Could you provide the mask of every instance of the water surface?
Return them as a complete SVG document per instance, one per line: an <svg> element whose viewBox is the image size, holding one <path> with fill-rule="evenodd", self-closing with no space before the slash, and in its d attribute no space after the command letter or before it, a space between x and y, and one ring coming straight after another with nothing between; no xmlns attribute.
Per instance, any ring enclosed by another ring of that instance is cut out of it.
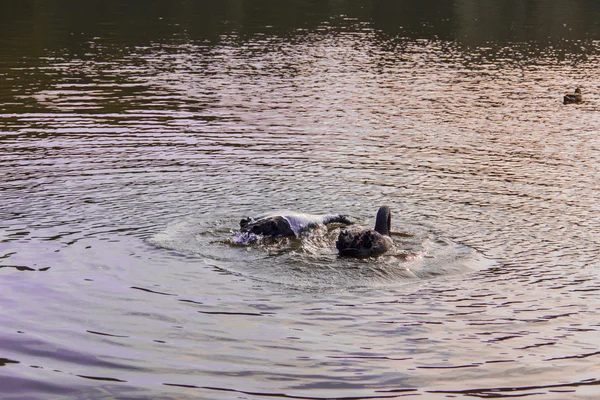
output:
<svg viewBox="0 0 600 400"><path fill-rule="evenodd" d="M596 195L600 163L598 83L600 6L587 2L434 2L426 7L415 1L226 1L129 2L79 2L58 0L0 5L0 201L0 392L3 398L151 398L262 399L522 397L553 398L594 398L598 390L598 316L599 208ZM401 253L373 260L337 259L334 244L337 228L263 246L234 247L227 243L242 218L282 208L317 214L345 213L362 225L373 225L375 210L384 203L392 207L394 238ZM581 85L586 100L582 105L563 106L562 95Z"/></svg>

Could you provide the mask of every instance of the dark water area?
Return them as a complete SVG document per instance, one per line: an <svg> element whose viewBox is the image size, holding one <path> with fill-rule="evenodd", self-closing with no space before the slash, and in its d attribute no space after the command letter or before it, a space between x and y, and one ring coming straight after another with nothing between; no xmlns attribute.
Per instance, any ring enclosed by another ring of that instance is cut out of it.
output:
<svg viewBox="0 0 600 400"><path fill-rule="evenodd" d="M0 377L0 399L263 399L506 398L591 399L600 397L599 207L600 132L600 3L588 1L226 1L46 1L0 2ZM231 242L242 218L283 209L316 214L342 213L363 226L372 226L378 206L391 206L393 250L378 258L356 260L337 257L335 242L342 226L321 227L295 238L241 245ZM584 103L562 105L563 94L582 87Z"/></svg>

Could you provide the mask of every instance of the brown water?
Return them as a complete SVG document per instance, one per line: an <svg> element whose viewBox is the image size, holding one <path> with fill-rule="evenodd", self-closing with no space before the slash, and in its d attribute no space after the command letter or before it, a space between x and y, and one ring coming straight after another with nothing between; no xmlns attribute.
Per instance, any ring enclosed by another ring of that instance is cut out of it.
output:
<svg viewBox="0 0 600 400"><path fill-rule="evenodd" d="M597 95L600 57L600 5L574 2L417 1L268 1L82 2L51 0L0 4L0 371L0 395L3 399L60 398L262 399L397 398L501 398L588 399L600 397L599 241L600 101ZM339 229L321 230L297 240L248 247L230 246L227 241L242 217L280 209L317 213L340 212L370 226L378 205L391 206L396 254L363 261L337 259L333 242ZM586 102L564 107L562 95L581 85Z"/></svg>

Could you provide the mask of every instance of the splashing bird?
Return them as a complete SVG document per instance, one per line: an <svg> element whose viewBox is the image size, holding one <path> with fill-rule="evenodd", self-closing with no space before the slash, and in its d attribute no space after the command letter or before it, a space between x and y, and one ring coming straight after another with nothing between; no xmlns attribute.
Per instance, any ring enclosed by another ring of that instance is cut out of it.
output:
<svg viewBox="0 0 600 400"><path fill-rule="evenodd" d="M287 212L282 214L275 214L254 218L245 218L240 221L240 232L257 235L272 237L298 237L303 232L321 225L326 225L331 223L352 224L352 221L345 216L339 214L315 215L291 212Z"/></svg>
<svg viewBox="0 0 600 400"><path fill-rule="evenodd" d="M393 242L390 236L391 222L391 213L388 206L382 206L378 210L374 229L348 230L341 231L335 244L340 256L359 257L368 257L383 254L393 246Z"/></svg>

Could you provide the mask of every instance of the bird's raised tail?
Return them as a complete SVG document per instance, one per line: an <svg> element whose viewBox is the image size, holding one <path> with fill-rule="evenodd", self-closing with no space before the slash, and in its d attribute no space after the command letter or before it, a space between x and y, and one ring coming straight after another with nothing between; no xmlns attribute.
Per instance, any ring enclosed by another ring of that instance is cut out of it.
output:
<svg viewBox="0 0 600 400"><path fill-rule="evenodd" d="M389 206L383 206L379 208L377 213L375 226L374 230L379 233L383 235L389 236L391 228L391 214Z"/></svg>

